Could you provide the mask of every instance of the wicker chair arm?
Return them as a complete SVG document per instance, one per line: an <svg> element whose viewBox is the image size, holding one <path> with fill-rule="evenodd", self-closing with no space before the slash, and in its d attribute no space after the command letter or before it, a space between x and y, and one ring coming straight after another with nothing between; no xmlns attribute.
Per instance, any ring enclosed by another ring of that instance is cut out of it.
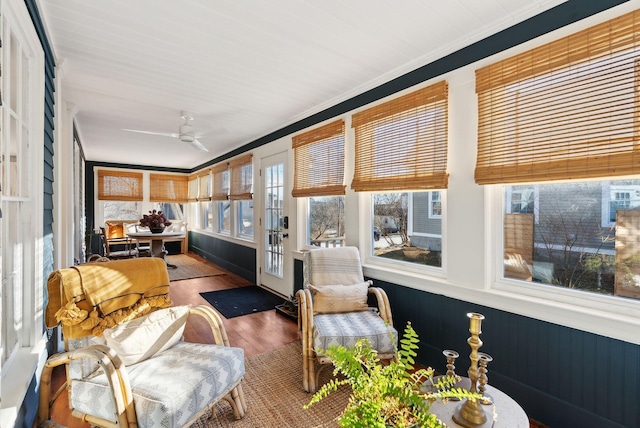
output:
<svg viewBox="0 0 640 428"><path fill-rule="evenodd" d="M298 328L305 330L313 328L313 301L312 296L310 290L306 289L301 289L296 293L296 297L298 302Z"/></svg>
<svg viewBox="0 0 640 428"><path fill-rule="evenodd" d="M194 315L199 316L205 319L211 328L214 338L215 344L225 346L231 346L224 325L220 316L217 312L210 307L203 305L198 306L192 307L191 306L189 316Z"/></svg>
<svg viewBox="0 0 640 428"><path fill-rule="evenodd" d="M50 418L51 392L51 382L52 372L55 367L83 358L89 358L97 361L105 373L112 392L119 426L126 426L137 423L133 403L133 398L126 369L119 356L109 347L105 345L92 345L85 348L56 354L50 357L45 364L41 376L41 387L38 414L38 425L45 425Z"/></svg>
<svg viewBox="0 0 640 428"><path fill-rule="evenodd" d="M391 326L393 326L390 304L386 292L382 288L376 287L368 287L368 293L376 296L379 312L382 319Z"/></svg>

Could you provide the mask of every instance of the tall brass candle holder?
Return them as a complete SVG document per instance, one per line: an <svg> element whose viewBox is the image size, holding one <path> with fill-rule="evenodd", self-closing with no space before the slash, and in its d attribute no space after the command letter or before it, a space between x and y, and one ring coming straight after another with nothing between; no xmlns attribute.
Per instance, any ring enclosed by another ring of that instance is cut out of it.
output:
<svg viewBox="0 0 640 428"><path fill-rule="evenodd" d="M485 317L478 313L467 313L467 316L470 320L470 326L469 331L471 335L467 340L467 342L471 348L470 360L471 362L468 372L468 376L470 380L470 392L478 392L478 382L480 378L480 372L478 366L479 357L478 350L483 344L479 337L481 333L481 322ZM467 399L457 406L452 419L458 424L466 428L475 428L487 426L492 426L492 421L487 425L488 418L479 400L475 400Z"/></svg>

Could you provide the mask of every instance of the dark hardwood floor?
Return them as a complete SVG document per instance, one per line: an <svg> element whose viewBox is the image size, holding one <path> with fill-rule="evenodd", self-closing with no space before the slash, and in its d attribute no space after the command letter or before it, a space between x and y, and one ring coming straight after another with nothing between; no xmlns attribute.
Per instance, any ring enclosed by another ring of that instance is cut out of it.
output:
<svg viewBox="0 0 640 428"><path fill-rule="evenodd" d="M228 319L222 318L231 345L243 348L245 352L245 357L265 353L292 342L297 341L299 337L296 322L271 310ZM174 305L210 305L198 294L201 292L219 290L252 285L252 283L226 270L224 275L177 281L171 282L170 295ZM58 398L52 407L52 420L71 428L89 428L90 425L72 416L68 407L68 397L65 390ZM195 322L189 322L184 331L185 340L195 342L212 343L212 336L205 323ZM54 391L64 383L65 377L64 370L55 369L53 381ZM211 263L191 253L189 255L205 263Z"/></svg>

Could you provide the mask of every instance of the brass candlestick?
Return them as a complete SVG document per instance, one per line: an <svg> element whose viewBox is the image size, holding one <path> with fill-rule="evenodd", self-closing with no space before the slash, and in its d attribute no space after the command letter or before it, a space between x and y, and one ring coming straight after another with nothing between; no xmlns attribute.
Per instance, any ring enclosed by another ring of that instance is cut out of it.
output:
<svg viewBox="0 0 640 428"><path fill-rule="evenodd" d="M486 386L488 384L488 380L487 371L488 373L487 365L494 359L489 355L480 351L478 354L480 367L479 370L480 373L478 391L484 396L481 400L482 404L486 405L493 404L493 398L489 394L485 392Z"/></svg>
<svg viewBox="0 0 640 428"><path fill-rule="evenodd" d="M446 364L447 370L446 375L449 376L455 376L455 361L459 356L458 352L457 352L453 350L445 350L444 349L443 354L446 358L447 362L447 366Z"/></svg>
<svg viewBox="0 0 640 428"><path fill-rule="evenodd" d="M478 349L482 346L482 342L479 337L481 333L481 322L486 317L477 313L468 313L467 316L470 320L470 326L469 331L472 335L466 340L471 348L470 360L471 364L468 371L468 376L470 380L470 392L478 392L478 381L480 376L478 368ZM484 424L487 422L487 416L479 401L475 400L467 399L457 406L452 419L458 424L466 428L475 428Z"/></svg>

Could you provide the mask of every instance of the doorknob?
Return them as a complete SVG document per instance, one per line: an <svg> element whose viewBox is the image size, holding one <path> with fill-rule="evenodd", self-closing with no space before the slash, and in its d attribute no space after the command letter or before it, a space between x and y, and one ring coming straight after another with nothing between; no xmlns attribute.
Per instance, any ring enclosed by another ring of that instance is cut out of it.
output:
<svg viewBox="0 0 640 428"><path fill-rule="evenodd" d="M285 233L286 234L282 234L282 238L288 238L289 235Z"/></svg>

